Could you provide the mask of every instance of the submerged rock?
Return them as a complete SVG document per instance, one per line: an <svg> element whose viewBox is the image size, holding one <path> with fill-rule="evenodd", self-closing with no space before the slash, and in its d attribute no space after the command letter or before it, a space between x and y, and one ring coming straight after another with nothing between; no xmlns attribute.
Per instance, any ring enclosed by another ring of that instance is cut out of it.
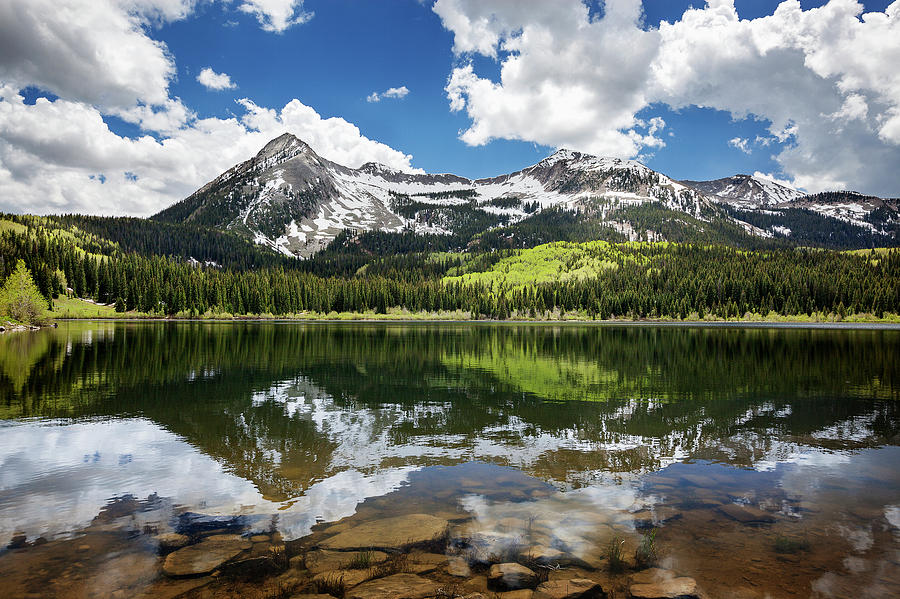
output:
<svg viewBox="0 0 900 599"><path fill-rule="evenodd" d="M363 523L322 541L321 547L328 549L387 549L394 550L407 546L434 540L445 535L449 521L426 514L412 514Z"/></svg>
<svg viewBox="0 0 900 599"><path fill-rule="evenodd" d="M630 592L633 599L701 599L697 591L695 579L687 577L679 577L667 581L647 584L633 584L630 588Z"/></svg>
<svg viewBox="0 0 900 599"><path fill-rule="evenodd" d="M187 577L208 574L239 555L252 546L250 542L242 539L236 535L217 535L206 539L195 545L188 546L177 550L167 556L163 566L163 572L167 575L173 577Z"/></svg>
<svg viewBox="0 0 900 599"><path fill-rule="evenodd" d="M188 536L177 533L165 533L154 536L152 539L158 543L160 552L167 552L187 546L190 540Z"/></svg>
<svg viewBox="0 0 900 599"><path fill-rule="evenodd" d="M544 582L538 586L533 595L533 599L584 599L605 597L606 596L600 584L592 580L586 579L570 579L566 580L557 580Z"/></svg>
<svg viewBox="0 0 900 599"><path fill-rule="evenodd" d="M630 593L634 599L696 599L700 597L695 580L689 577L679 577L672 571L659 568L652 568L632 575L632 583L630 587Z"/></svg>
<svg viewBox="0 0 900 599"><path fill-rule="evenodd" d="M370 568L369 569L339 570L328 571L317 574L313 577L313 582L338 581L342 581L343 585L348 588L356 586L375 577L377 572Z"/></svg>
<svg viewBox="0 0 900 599"><path fill-rule="evenodd" d="M491 567L488 573L488 583L491 587L503 590L514 590L533 587L537 584L538 578L534 571L518 563L510 562L508 563L496 564Z"/></svg>
<svg viewBox="0 0 900 599"><path fill-rule="evenodd" d="M342 551L314 550L309 552L303 557L291 558L291 565L295 567L302 565L313 574L336 570L346 569L352 564L367 566L384 562L389 557L386 553L379 551Z"/></svg>
<svg viewBox="0 0 900 599"><path fill-rule="evenodd" d="M14 549L23 548L27 546L27 536L23 533L19 532L14 535L11 540L7 546L8 549Z"/></svg>
<svg viewBox="0 0 900 599"><path fill-rule="evenodd" d="M770 523L775 522L775 518L771 514L753 506L744 506L731 503L718 507L719 511L731 518L745 524L756 523Z"/></svg>
<svg viewBox="0 0 900 599"><path fill-rule="evenodd" d="M359 585L347 592L346 599L422 599L436 595L441 586L432 581L413 574L396 574L388 577L369 581Z"/></svg>
<svg viewBox="0 0 900 599"><path fill-rule="evenodd" d="M451 557L447 566L447 573L451 576L462 578L466 578L471 574L471 570L467 561L461 557Z"/></svg>

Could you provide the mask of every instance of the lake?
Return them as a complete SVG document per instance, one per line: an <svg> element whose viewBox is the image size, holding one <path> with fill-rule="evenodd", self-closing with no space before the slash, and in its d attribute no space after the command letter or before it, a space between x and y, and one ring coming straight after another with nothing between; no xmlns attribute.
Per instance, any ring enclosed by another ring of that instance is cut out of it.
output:
<svg viewBox="0 0 900 599"><path fill-rule="evenodd" d="M446 597L499 590L489 567L504 560L526 563L542 582L587 577L618 598L672 576L691 579L707 597L900 597L900 330L885 328L718 327L537 324L149 323L71 322L54 329L0 336L0 546L0 575L8 597L157 597L282 596L311 587L319 563L339 550L363 563L340 564L346 590L378 560L437 585L429 595ZM225 560L179 572L175 557L213 547Z"/></svg>

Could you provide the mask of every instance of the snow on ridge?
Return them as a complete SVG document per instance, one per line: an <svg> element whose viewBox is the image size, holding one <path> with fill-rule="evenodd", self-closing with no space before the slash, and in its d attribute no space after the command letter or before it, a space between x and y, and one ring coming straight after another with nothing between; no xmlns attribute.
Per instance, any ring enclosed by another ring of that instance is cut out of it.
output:
<svg viewBox="0 0 900 599"><path fill-rule="evenodd" d="M645 170L650 171L648 167L634 160L608 156L597 156L563 148L562 148L530 167L549 167L563 161L572 162L568 167L583 170L612 170L616 169Z"/></svg>

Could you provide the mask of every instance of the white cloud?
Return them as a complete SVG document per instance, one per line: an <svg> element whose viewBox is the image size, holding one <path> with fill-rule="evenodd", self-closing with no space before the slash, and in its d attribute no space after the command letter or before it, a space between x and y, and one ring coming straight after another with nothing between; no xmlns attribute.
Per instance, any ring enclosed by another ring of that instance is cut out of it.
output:
<svg viewBox="0 0 900 599"><path fill-rule="evenodd" d="M143 2L124 3L113 0L6 0L0 3L0 81L20 87L34 85L60 96L105 107L130 107L139 102L161 104L168 100L168 85L175 72L175 65L164 44L150 39L142 28L142 15L151 15L155 18L177 18L188 4L184 2L157 3Z"/></svg>
<svg viewBox="0 0 900 599"><path fill-rule="evenodd" d="M736 137L729 140L728 144L743 152L750 155L752 151L749 146L750 140L744 138Z"/></svg>
<svg viewBox="0 0 900 599"><path fill-rule="evenodd" d="M400 87L393 87L386 90L382 95L382 97L389 98L402 98L409 94L409 90L405 85Z"/></svg>
<svg viewBox="0 0 900 599"><path fill-rule="evenodd" d="M636 113L647 105L648 66L656 49L657 33L643 31L633 25L640 18L640 1L609 0L604 19L590 20L587 6L579 0L533 3L526 12L517 1L438 0L433 9L454 34L454 50L459 54L478 53L501 60L501 74L498 83L478 75L470 62L452 69L446 88L452 111L465 111L473 122L460 138L470 145L482 145L496 138L519 139L556 147L568 147L599 154L636 156L644 146L659 143L654 134L639 134Z"/></svg>
<svg viewBox="0 0 900 599"><path fill-rule="evenodd" d="M472 123L460 136L468 144L481 145L495 138L520 139L558 147L570 147L594 153L635 156L658 139L653 133L640 134L636 114L659 103L675 108L698 106L727 111L735 118L754 117L766 122L771 135L788 144L776 158L785 172L810 189L849 185L871 193L896 195L900 177L900 72L893 66L900 63L900 1L895 1L882 13L866 13L856 0L832 0L822 7L804 11L797 0L783 1L771 16L740 21L732 0L710 0L704 8L687 10L676 23L663 22L646 31L642 29L640 0L607 0L603 18L591 18L581 0L568 0L530 5L527 11L509 0L438 0L433 8L454 36L454 51L463 58L476 53L498 60L501 70L497 81L480 76L468 61L452 69L446 88L452 111L465 111Z"/></svg>
<svg viewBox="0 0 900 599"><path fill-rule="evenodd" d="M799 189L795 182L788 180L779 178L770 173L764 173L760 171L756 171L753 173L753 177L770 181L775 183L786 187L791 188Z"/></svg>
<svg viewBox="0 0 900 599"><path fill-rule="evenodd" d="M201 70L200 74L196 77L197 81L207 88L216 91L228 89L233 89L237 87L232 81L229 75L222 73L216 73L211 67L206 67Z"/></svg>
<svg viewBox="0 0 900 599"><path fill-rule="evenodd" d="M239 9L244 12L255 16L263 29L267 31L281 33L293 25L302 24L309 21L313 17L313 13L304 11L303 8L304 0L244 0Z"/></svg>
<svg viewBox="0 0 900 599"><path fill-rule="evenodd" d="M135 139L119 136L108 128L99 109L79 101L38 99L34 105L27 105L16 89L0 86L0 195L0 211L41 213L60 212L147 216L181 199L228 168L254 155L266 142L286 131L295 134L325 158L355 167L371 160L411 172L410 156L363 136L357 127L341 118L322 118L315 110L294 99L279 110L261 107L246 99L239 102L245 111L242 117L195 119L158 140L148 135Z"/></svg>
<svg viewBox="0 0 900 599"><path fill-rule="evenodd" d="M409 94L409 89L405 86L398 87L389 88L382 93L372 92L367 98L367 102L373 103L379 101L384 98L403 98Z"/></svg>

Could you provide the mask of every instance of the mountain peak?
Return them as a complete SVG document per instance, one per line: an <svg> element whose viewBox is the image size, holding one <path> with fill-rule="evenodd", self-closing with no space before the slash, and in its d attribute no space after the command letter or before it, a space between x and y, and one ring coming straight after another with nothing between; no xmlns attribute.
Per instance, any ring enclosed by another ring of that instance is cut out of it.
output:
<svg viewBox="0 0 900 599"><path fill-rule="evenodd" d="M257 159L266 159L276 157L290 157L305 151L315 154L310 146L291 133L286 132L269 141L257 154Z"/></svg>
<svg viewBox="0 0 900 599"><path fill-rule="evenodd" d="M393 167L377 162L368 162L362 165L358 170L372 174L384 174L382 173L395 174L402 173L402 171Z"/></svg>
<svg viewBox="0 0 900 599"><path fill-rule="evenodd" d="M260 150L252 160L252 168L256 170L264 170L280 164L299 156L303 156L307 162L316 163L321 163L320 158L309 145L290 133L284 133L270 141Z"/></svg>
<svg viewBox="0 0 900 599"><path fill-rule="evenodd" d="M579 152L564 148L560 148L542 161L546 164L553 164L560 161L577 160L590 156Z"/></svg>

